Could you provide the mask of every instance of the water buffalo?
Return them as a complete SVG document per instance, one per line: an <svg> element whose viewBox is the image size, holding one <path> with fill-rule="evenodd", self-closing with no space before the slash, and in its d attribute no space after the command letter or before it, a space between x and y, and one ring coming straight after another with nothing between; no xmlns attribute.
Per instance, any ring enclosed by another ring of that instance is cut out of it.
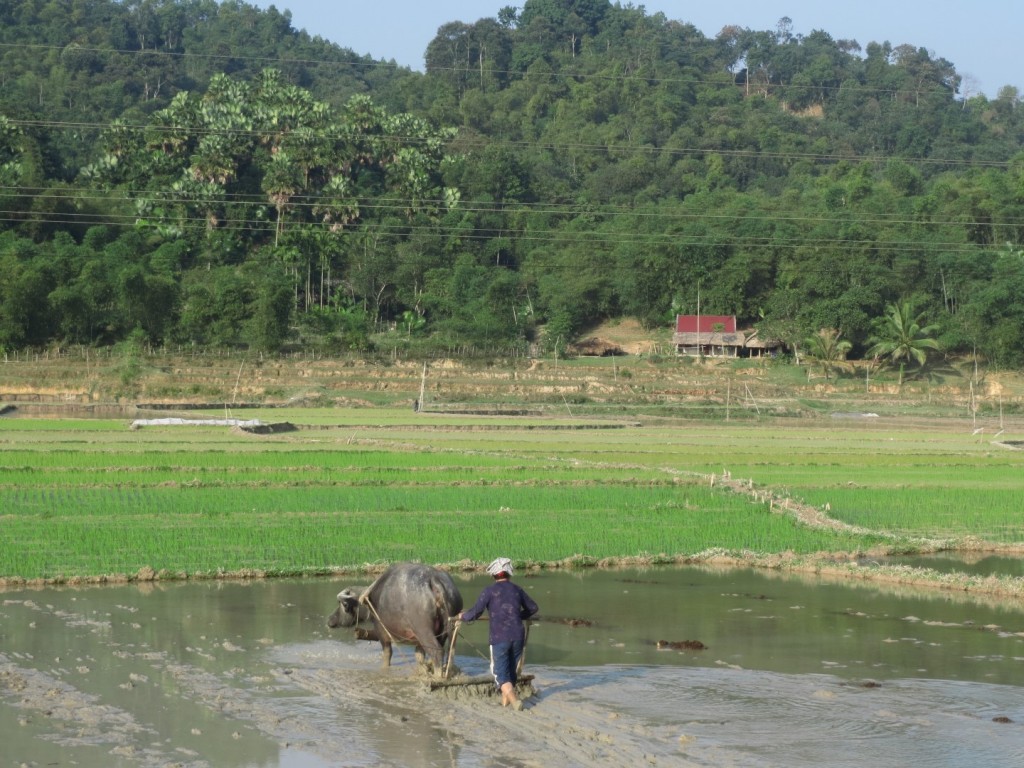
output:
<svg viewBox="0 0 1024 768"><path fill-rule="evenodd" d="M423 665L427 656L434 672L442 671L443 648L448 639L449 619L459 614L463 606L461 594L448 573L427 565L412 563L398 563L390 567L368 588L359 596L349 588L338 593L338 607L328 619L328 627L350 627L369 619L374 625L373 633L363 632L356 635L365 639L377 639L381 643L383 655L382 666L389 667L392 654L392 641L415 644L417 660Z"/></svg>

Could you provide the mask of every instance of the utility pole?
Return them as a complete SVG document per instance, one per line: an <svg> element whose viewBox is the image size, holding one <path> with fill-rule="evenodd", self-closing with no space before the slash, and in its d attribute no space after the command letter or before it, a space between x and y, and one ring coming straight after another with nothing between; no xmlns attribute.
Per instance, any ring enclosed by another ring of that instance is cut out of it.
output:
<svg viewBox="0 0 1024 768"><path fill-rule="evenodd" d="M422 370L420 391L416 409L417 412L423 409L425 393L425 383L427 368L427 363L424 361Z"/></svg>
<svg viewBox="0 0 1024 768"><path fill-rule="evenodd" d="M698 358L703 361L703 353L701 343L701 304L700 295L701 283L698 279L697 298L697 344Z"/></svg>

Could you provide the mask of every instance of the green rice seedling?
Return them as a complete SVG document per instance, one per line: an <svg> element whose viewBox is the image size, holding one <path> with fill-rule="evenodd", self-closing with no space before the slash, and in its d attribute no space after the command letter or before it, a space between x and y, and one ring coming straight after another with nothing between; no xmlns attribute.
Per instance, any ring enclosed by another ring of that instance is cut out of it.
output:
<svg viewBox="0 0 1024 768"><path fill-rule="evenodd" d="M532 559L559 560L579 553L598 558L649 553L692 554L712 546L769 551L776 547L808 552L865 545L872 542L794 527L792 521L765 512L741 497L695 486L682 488L668 486L648 488L640 500L635 491L597 487L518 489L512 508L505 489L485 488L456 489L360 489L339 494L330 489L255 489L249 493L221 488L112 490L100 489L28 491L18 502L22 510L10 517L11 533L24 546L0 553L0 574L51 578L60 574L93 575L110 572L115 563L127 574L145 567L172 572L202 573L246 569L304 572L411 557L438 562L483 558L504 543L504 524L511 522L529 538L523 544ZM68 551L67 565L47 574L38 553Z"/></svg>
<svg viewBox="0 0 1024 768"><path fill-rule="evenodd" d="M702 425L607 429L554 429L546 420L449 421L443 429L430 429L402 414L374 424L372 413L325 410L324 415L355 426L259 437L214 428L78 430L76 421L59 428L6 431L0 445L0 576L47 578L134 572L142 568L200 574L253 569L277 573L313 573L365 563L408 558L434 562L484 559L507 544L501 533L510 524L521 534L519 558L552 562L582 554L586 558L689 555L712 548L766 552L857 552L888 541L888 531L908 536L980 535L999 541L1019 541L1014 514L1020 491L1024 453L1001 452L954 434L899 435L892 432L780 426L758 429ZM710 487L708 474L741 478L754 489L829 507L831 516L878 532L856 536L812 529L771 511L767 501Z"/></svg>

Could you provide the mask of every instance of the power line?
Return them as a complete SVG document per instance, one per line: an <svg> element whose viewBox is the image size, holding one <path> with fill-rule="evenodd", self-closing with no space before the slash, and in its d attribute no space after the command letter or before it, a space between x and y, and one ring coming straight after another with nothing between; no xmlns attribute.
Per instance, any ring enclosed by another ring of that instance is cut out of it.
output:
<svg viewBox="0 0 1024 768"><path fill-rule="evenodd" d="M677 212L667 213L640 212L634 208L610 209L606 206L595 211L577 203L560 206L554 203L514 203L509 206L491 206L483 202L462 201L459 209L473 213L508 213L510 208L540 215L559 215L572 216L583 213L600 217L630 216L644 220L669 218L681 221L694 220L790 223L898 224L921 227L967 226L1006 227L1021 226L1021 219L1006 219L997 223L976 221L922 221L904 218L901 214L831 218L807 216L756 216ZM580 151L627 156L638 152L679 157L706 155L773 161L854 162L882 163L896 158L874 155L838 155L821 153L775 152L752 149L687 148L657 146L614 145L578 142L552 143L506 140L496 146L560 153ZM77 50L138 56L153 55L189 58L224 59L333 66L375 66L379 63L330 61L323 59L303 59L183 53L167 51L93 48L71 44ZM194 136L233 135L259 138L278 135L281 131L219 130L179 125L120 125L118 129L143 132L188 132ZM115 127L114 123L52 120L9 120L10 124L22 127L67 130L104 131ZM1009 161L966 160L934 158L900 158L909 164L1006 169L1013 164ZM269 207L269 202L259 197L225 192L224 199L213 201L191 200L192 205L248 203ZM393 135L385 137L356 132L323 136L324 140L371 138L413 144L421 137ZM38 218L29 213L9 211L7 221L24 221L26 216L36 223L60 223L83 222L88 214L61 214L71 217L66 220ZM381 200L374 203L360 203L362 211L402 212L413 204L412 200L394 200L391 205ZM657 78L571 73L559 73L564 76L633 81L660 82ZM288 204L288 210L308 210L320 203L315 197L296 195ZM0 48L35 50L67 50L69 46L0 43ZM495 145L491 140L463 136L458 141L469 148ZM572 236L590 236L597 242L610 242L608 233L599 230L577 231ZM543 237L505 229L501 233L525 241L544 241ZM70 187L71 195L78 195L78 199L110 201L111 197L92 197ZM36 199L46 199L46 195L29 193L29 188L8 188L18 195L28 194ZM957 247L964 243L925 243L915 247ZM849 240L823 239L812 242L819 244L850 244ZM727 83L686 79L677 82L694 82L720 86L732 85ZM111 215L97 217L97 223L116 223ZM266 231L277 225L270 223L253 227L253 231ZM649 237L679 237L671 233L652 233ZM708 235L707 243L720 244L719 236ZM180 199L161 198L171 204L186 202ZM554 233L551 242L562 242L560 233ZM133 217L122 216L124 222L134 221ZM772 244L778 246L779 240L771 239ZM63 199L69 195L53 195ZM393 231L411 231L397 228Z"/></svg>
<svg viewBox="0 0 1024 768"><path fill-rule="evenodd" d="M696 221L764 223L908 226L927 228L1004 227L1024 226L1024 218L1007 217L997 222L959 219L926 220L909 217L902 213L828 217L819 215L796 215L766 211L757 215L680 210L668 211L650 211L631 206L608 204L599 207L585 206L579 203L519 202L497 204L491 201L460 200L455 210L469 213L574 217L583 214L598 218L630 217L645 221ZM111 196L86 187L63 187L57 192L38 187L0 186L0 191L16 197L28 197L34 200L65 201L71 199L101 203L116 203L133 204L140 199L156 203L199 206L250 205L268 208L276 207L264 194L244 193L226 191L217 198L178 197L155 191L139 191L133 196ZM418 199L383 196L371 202L358 201L359 211L404 214L417 205L443 210L446 202L441 199ZM285 209L307 212L325 204L322 197L296 193L289 198Z"/></svg>
<svg viewBox="0 0 1024 768"><path fill-rule="evenodd" d="M628 245L670 245L675 248L712 246L722 248L785 250L815 249L850 250L899 254L941 250L945 253L976 254L980 248L960 241L931 241L923 243L914 241L835 238L780 238L772 236L710 236L674 233L612 233L597 231L556 231L545 233L505 230L502 236L522 243L578 246L583 242L587 247L604 246L610 248ZM496 239L493 230L465 230L433 226L374 223L358 229L343 230L344 234L357 235L366 230L385 235L404 236L424 234L456 238L463 241L487 242ZM0 222L72 225L88 224L133 227L139 220L133 216L108 217L90 214L66 213L39 218L16 211L0 209ZM259 223L249 219L226 218L218 219L217 231L273 234L277 230L276 222ZM170 227L179 227L199 232L207 229L208 221L205 216L185 216L165 223ZM284 226L289 231L301 223L293 222Z"/></svg>
<svg viewBox="0 0 1024 768"><path fill-rule="evenodd" d="M906 157L890 155L866 155L764 151L759 149L730 149L718 147L672 147L661 145L623 145L603 143L567 142L561 143L503 139L497 141L476 136L466 137L457 136L448 143L477 149L492 147L554 152L587 151L609 156L643 154L672 157L703 156L719 156L743 159L780 161L784 162L811 161L818 163L866 163L879 165L898 160L912 166L930 166L956 168L984 168L1007 169L1016 164L1015 160L962 159L934 157ZM153 125L8 118L8 124L20 128L39 128L104 132L113 130L155 134L176 134L185 133L197 138L209 136L229 136L262 139L276 137L282 140L294 133L292 129L227 129L180 125ZM313 137L320 142L362 140L400 142L412 145L434 141L435 137L394 134L386 135L353 131L336 133L324 132Z"/></svg>

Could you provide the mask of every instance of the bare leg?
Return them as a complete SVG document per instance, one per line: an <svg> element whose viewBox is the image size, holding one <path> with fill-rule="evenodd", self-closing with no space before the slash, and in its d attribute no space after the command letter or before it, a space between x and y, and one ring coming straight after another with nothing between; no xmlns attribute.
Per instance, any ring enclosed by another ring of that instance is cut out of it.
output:
<svg viewBox="0 0 1024 768"><path fill-rule="evenodd" d="M501 685L502 701L502 706L511 706L514 710L519 711L523 709L522 703L518 698L516 694L514 684L510 682L506 682Z"/></svg>

